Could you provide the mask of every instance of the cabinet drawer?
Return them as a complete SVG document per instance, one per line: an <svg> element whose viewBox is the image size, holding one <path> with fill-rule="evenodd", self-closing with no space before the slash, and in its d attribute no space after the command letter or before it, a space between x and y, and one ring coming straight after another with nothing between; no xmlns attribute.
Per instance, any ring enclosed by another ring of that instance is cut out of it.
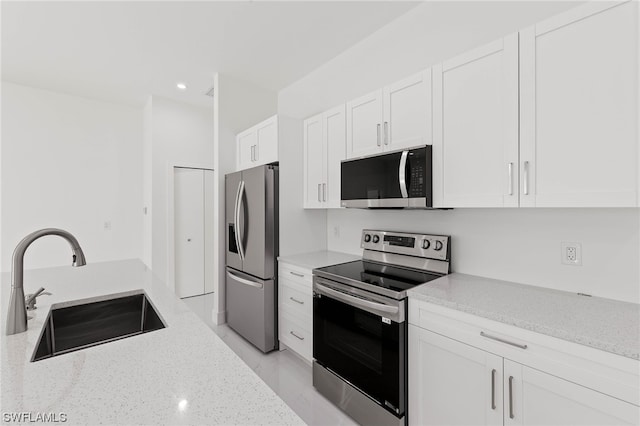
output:
<svg viewBox="0 0 640 426"><path fill-rule="evenodd" d="M282 277L279 284L279 300L280 308L289 311L294 312L311 320L313 303L310 289L304 289L307 291L301 291L300 286L292 285L288 279Z"/></svg>
<svg viewBox="0 0 640 426"><path fill-rule="evenodd" d="M279 263L279 276L287 279L304 287L311 288L312 284L312 270L304 268L294 265L283 263Z"/></svg>
<svg viewBox="0 0 640 426"><path fill-rule="evenodd" d="M296 352L308 361L312 361L312 350L313 346L312 337L312 332L303 325L303 321L301 321L294 316L286 314L286 311L281 311L279 316L280 320L279 325L279 340L292 350Z"/></svg>

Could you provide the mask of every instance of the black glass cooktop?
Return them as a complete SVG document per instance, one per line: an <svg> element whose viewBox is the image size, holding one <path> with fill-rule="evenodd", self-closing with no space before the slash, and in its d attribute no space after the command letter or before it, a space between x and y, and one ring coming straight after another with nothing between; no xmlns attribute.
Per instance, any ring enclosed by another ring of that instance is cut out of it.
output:
<svg viewBox="0 0 640 426"><path fill-rule="evenodd" d="M389 290L393 292L402 293L415 286L420 285L440 277L439 275L423 272L372 262L359 260L351 262L314 269L314 271L317 275L334 278L346 278L348 282L349 280L368 284L377 287Z"/></svg>

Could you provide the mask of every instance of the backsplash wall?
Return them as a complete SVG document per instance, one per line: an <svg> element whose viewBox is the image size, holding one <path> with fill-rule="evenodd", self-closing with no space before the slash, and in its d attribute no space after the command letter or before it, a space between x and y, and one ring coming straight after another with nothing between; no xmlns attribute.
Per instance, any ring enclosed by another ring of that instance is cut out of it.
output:
<svg viewBox="0 0 640 426"><path fill-rule="evenodd" d="M361 255L360 238L362 229L375 229L452 235L452 271L481 276L631 302L640 303L640 209L518 209L484 209L422 210L367 210L351 209L329 210L327 221L328 249ZM561 265L561 241L582 243L582 266Z"/></svg>

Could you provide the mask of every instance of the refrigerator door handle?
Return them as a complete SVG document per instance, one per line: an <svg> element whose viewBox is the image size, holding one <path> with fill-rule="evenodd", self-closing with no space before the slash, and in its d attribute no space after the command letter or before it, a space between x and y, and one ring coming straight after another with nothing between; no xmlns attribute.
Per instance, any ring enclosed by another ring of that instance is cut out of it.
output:
<svg viewBox="0 0 640 426"><path fill-rule="evenodd" d="M227 274L228 278L243 284L258 288L263 288L263 284L260 282L256 282L245 279L238 276L227 270Z"/></svg>
<svg viewBox="0 0 640 426"><path fill-rule="evenodd" d="M236 238L236 244L238 249L238 253L241 260L244 260L244 249L242 245L243 238L241 234L240 225L240 211L242 204L242 198L244 194L244 181L240 181L238 186L238 190L236 196L234 216L235 226L236 230L235 234Z"/></svg>

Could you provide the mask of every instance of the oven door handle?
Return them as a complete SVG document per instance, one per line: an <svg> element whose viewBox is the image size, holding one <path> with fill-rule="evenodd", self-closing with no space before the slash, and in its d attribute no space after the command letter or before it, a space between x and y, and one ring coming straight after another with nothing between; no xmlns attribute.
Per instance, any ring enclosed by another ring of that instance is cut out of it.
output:
<svg viewBox="0 0 640 426"><path fill-rule="evenodd" d="M321 284L316 283L314 290L316 293L325 295L329 297L343 302L353 306L361 308L367 311L380 316L396 316L399 312L399 308L394 306L390 306L353 296L347 294L330 288Z"/></svg>

